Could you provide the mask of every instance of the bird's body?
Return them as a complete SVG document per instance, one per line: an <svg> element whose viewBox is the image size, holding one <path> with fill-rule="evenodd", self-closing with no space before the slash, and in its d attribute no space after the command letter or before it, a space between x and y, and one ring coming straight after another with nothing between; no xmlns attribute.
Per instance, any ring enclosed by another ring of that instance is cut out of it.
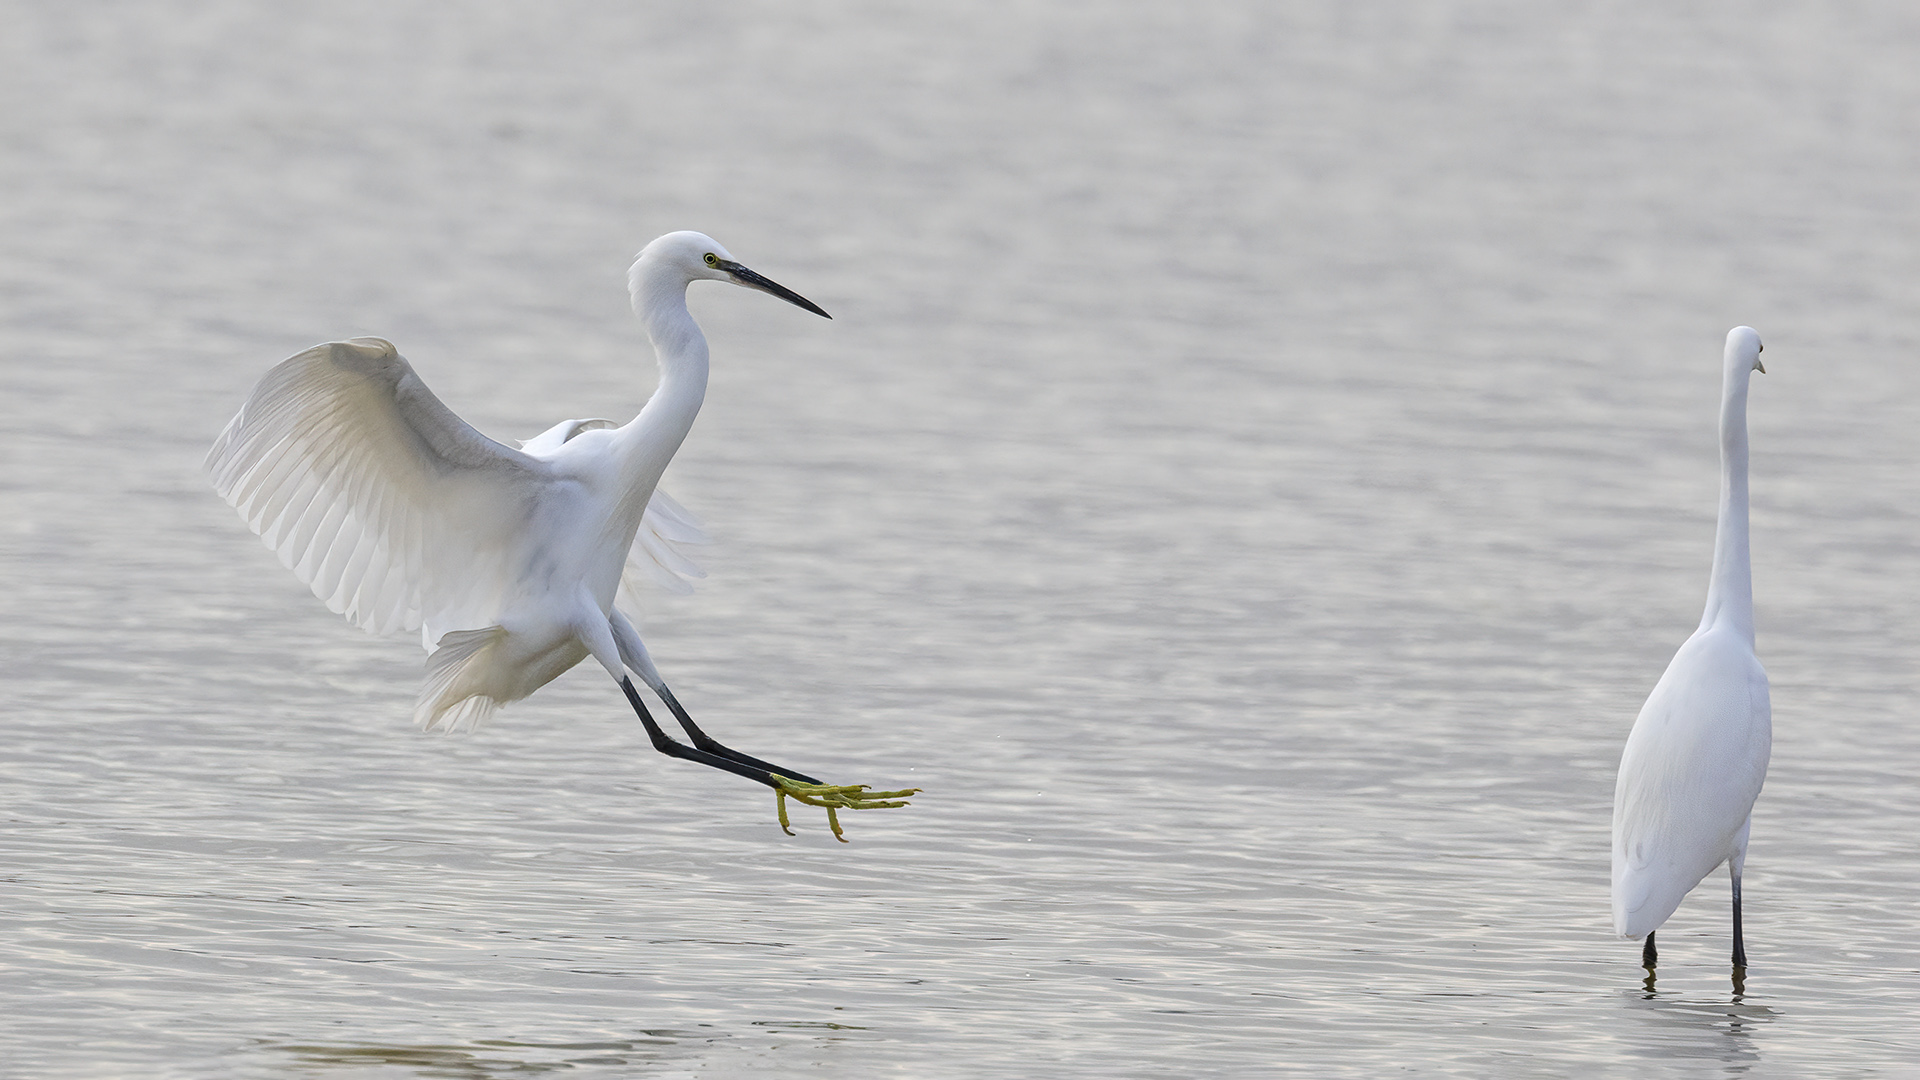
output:
<svg viewBox="0 0 1920 1080"><path fill-rule="evenodd" d="M686 288L694 280L723 280L771 293L824 316L819 307L738 264L716 242L699 233L673 233L648 244L629 271L632 299L660 360L659 386L635 419L623 426L600 420L566 420L514 449L480 434L439 401L389 342L373 337L316 346L271 369L211 449L207 463L217 489L327 606L374 633L418 628L431 655L414 717L426 729L477 726L500 705L522 699L590 655L624 687L659 749L782 787L781 780L808 778L726 749L700 733L670 694L616 600L630 567L671 583L699 573L676 548L703 539L696 524L656 486L697 416L706 390L709 358L706 340L685 306ZM626 671L638 674L672 710L698 749L684 747L660 733L633 690ZM826 798L804 782L783 793Z"/></svg>
<svg viewBox="0 0 1920 1080"><path fill-rule="evenodd" d="M1728 863L1733 882L1735 965L1746 965L1739 915L1739 890L1754 804L1764 781L1770 754L1771 718L1767 677L1755 653L1748 524L1746 402L1750 371L1759 370L1760 339L1749 327L1730 332L1726 347L1720 427L1723 477L1713 568L1706 609L1699 627L1679 649L1639 713L1622 754L1613 806L1612 906L1615 929L1623 937L1649 940L1643 955L1651 967L1654 956L1651 934L1674 912L1685 895L1720 864Z"/></svg>
<svg viewBox="0 0 1920 1080"><path fill-rule="evenodd" d="M1733 632L1713 627L1692 636L1678 652L1645 704L1623 751L1615 803L1614 909L1617 932L1636 940L1663 924L1691 889L1722 863L1744 856L1751 811L1764 781L1770 749L1767 680L1751 646Z"/></svg>

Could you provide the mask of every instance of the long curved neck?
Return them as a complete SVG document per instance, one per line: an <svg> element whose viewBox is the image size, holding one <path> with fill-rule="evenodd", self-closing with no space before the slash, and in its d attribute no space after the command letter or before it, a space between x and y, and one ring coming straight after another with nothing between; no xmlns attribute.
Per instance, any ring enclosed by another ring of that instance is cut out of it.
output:
<svg viewBox="0 0 1920 1080"><path fill-rule="evenodd" d="M1755 638L1749 536L1747 400L1751 369L1729 357L1724 374L1723 397L1719 422L1722 474L1717 532L1710 585L1701 627L1705 628L1716 623L1741 634L1750 645Z"/></svg>
<svg viewBox="0 0 1920 1080"><path fill-rule="evenodd" d="M706 338L686 307L686 278L669 267L643 257L632 269L630 281L635 310L642 320L655 351L660 370L659 384L636 418L617 432L621 485L628 496L644 502L692 426L702 404L708 381L709 355Z"/></svg>

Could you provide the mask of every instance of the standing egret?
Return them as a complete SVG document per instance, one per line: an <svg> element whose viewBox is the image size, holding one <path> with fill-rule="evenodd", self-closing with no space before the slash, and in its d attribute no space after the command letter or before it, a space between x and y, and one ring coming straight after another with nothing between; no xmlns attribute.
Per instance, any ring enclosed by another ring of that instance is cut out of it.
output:
<svg viewBox="0 0 1920 1080"><path fill-rule="evenodd" d="M1623 751L1616 787L1612 839L1612 911L1616 932L1628 939L1644 937L1643 964L1651 969L1657 962L1654 934L1693 887L1724 861L1732 882L1732 962L1737 970L1746 967L1741 921L1741 877L1750 832L1752 808L1764 782L1770 756L1771 730L1768 679L1756 656L1749 541L1747 399L1751 371L1765 372L1758 332L1741 325L1726 336L1720 426L1722 480L1715 548L1705 611L1699 627L1679 649L1639 713Z"/></svg>
<svg viewBox="0 0 1920 1080"><path fill-rule="evenodd" d="M785 797L826 808L835 835L843 840L835 810L900 806L912 792L833 785L728 748L697 727L659 674L633 625L614 605L631 556L634 571L697 573L673 551L673 542L699 539L697 527L655 486L692 425L705 395L709 364L708 342L686 307L686 290L694 280L722 281L765 292L827 318L824 309L738 263L720 244L698 232L675 232L647 244L628 272L632 303L653 344L661 371L658 387L634 420L622 426L601 420L566 420L515 449L486 438L441 403L388 341L372 337L318 345L271 368L215 442L205 461L216 489L327 607L375 634L418 628L430 656L413 716L425 730L473 728L504 703L521 700L591 654L619 684L659 752L749 777L774 789L782 828L787 827ZM675 741L654 721L627 672L641 677L672 713L693 745Z"/></svg>

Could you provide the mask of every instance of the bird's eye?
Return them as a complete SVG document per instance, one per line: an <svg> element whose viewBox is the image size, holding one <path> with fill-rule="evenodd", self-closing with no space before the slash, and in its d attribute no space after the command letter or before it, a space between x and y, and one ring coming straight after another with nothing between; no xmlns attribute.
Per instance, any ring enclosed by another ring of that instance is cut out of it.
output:
<svg viewBox="0 0 1920 1080"><path fill-rule="evenodd" d="M712 267L718 267L720 261L715 253L707 253L704 258L705 263Z"/></svg>

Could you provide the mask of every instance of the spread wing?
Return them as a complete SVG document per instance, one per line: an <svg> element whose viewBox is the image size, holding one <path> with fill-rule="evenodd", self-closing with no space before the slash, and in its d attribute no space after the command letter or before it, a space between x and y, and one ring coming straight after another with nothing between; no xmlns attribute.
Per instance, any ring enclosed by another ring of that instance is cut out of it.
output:
<svg viewBox="0 0 1920 1080"><path fill-rule="evenodd" d="M359 338L312 347L269 370L211 448L205 463L216 489L326 606L374 634L416 628L452 604L472 601L474 587L493 581L548 472L547 464L481 435L434 396L392 344L380 338Z"/></svg>

